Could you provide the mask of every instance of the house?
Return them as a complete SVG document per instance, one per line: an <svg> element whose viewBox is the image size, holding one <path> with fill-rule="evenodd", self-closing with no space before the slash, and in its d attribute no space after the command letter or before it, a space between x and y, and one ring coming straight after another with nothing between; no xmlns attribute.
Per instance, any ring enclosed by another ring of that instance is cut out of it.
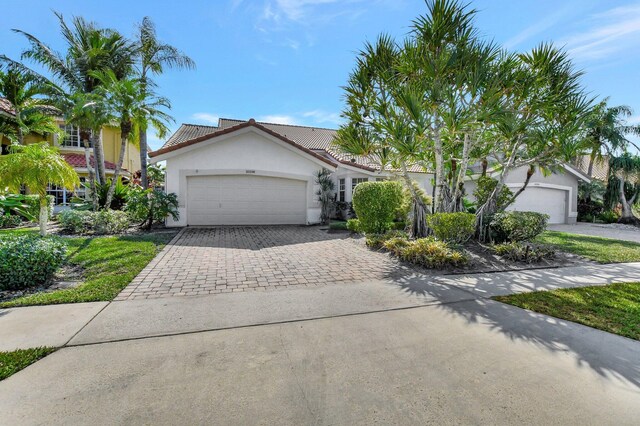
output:
<svg viewBox="0 0 640 426"><path fill-rule="evenodd" d="M315 173L323 168L333 171L338 201L350 202L354 188L359 182L389 179L391 174L378 168L366 158L353 156L339 152L331 145L337 131L331 129L237 120L222 118L216 126L184 124L166 142L163 147L150 153L152 162L166 162L166 191L178 194L180 219L176 221L169 219L168 226L214 225L312 224L320 221L320 206L316 198ZM588 178L567 165L565 172L546 177L538 173L532 176L529 186L513 205L515 209L538 211L549 214L553 223L570 223L576 220L578 180ZM432 175L415 166L409 170L411 176L428 194L432 193ZM521 185L526 175L526 170L516 170L508 176L507 185L515 189ZM468 194L472 193L475 183L472 178L466 185Z"/></svg>
<svg viewBox="0 0 640 426"><path fill-rule="evenodd" d="M44 140L59 148L66 161L76 170L82 183L88 178L88 172L83 143L80 139L79 128L65 123L63 119L57 119L58 123L65 135L61 139L56 135L45 135L29 134L25 136L25 143L32 143ZM115 126L104 126L101 131L101 136L104 150L105 168L107 178L114 173L119 154L121 141L119 128ZM130 176L130 171L140 170L140 156L138 147L132 143L128 143L125 154L121 175L125 177ZM78 188L74 193L63 188L51 186L48 192L54 196L54 202L57 207L68 205L73 195L83 196L83 188ZM0 97L0 114L10 117L15 116L9 103ZM1 155L8 154L11 141L5 136L0 134ZM92 168L95 170L95 161L92 154L90 160Z"/></svg>

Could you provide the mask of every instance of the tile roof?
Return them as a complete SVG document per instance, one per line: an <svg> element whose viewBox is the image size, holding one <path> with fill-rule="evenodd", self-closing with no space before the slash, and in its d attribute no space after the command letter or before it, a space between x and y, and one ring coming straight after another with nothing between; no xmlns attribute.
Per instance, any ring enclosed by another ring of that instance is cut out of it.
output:
<svg viewBox="0 0 640 426"><path fill-rule="evenodd" d="M84 154L75 154L62 154L67 162L73 167L78 168L86 168L86 162ZM117 165L109 161L105 161L105 169L110 170L115 170ZM90 158L91 165L95 168L95 161L92 155Z"/></svg>
<svg viewBox="0 0 640 426"><path fill-rule="evenodd" d="M371 171L380 169L371 159L361 156L355 156L341 152L332 144L337 131L333 129L307 126L291 125L262 122L256 122L261 126L288 139L309 150L322 154L333 161L337 160L338 162ZM192 140L203 138L247 122L243 120L220 118L218 127L189 124L183 124L167 141L161 149L161 151ZM425 172L420 166L412 166L408 171L417 172Z"/></svg>
<svg viewBox="0 0 640 426"><path fill-rule="evenodd" d="M608 163L609 161L607 156L605 156L601 159L596 159L593 164L593 169L590 177L593 178L607 182L608 176L609 168ZM588 176L588 167L590 159L590 155L584 155L577 158L574 165L579 171Z"/></svg>
<svg viewBox="0 0 640 426"><path fill-rule="evenodd" d="M15 116L15 112L10 102L5 98L0 97L0 112L4 113L8 115Z"/></svg>

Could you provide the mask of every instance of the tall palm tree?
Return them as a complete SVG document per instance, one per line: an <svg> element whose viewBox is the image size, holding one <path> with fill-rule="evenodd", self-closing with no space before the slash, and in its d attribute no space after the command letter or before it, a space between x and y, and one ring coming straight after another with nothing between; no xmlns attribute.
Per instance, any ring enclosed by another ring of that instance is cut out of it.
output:
<svg viewBox="0 0 640 426"><path fill-rule="evenodd" d="M188 56L176 48L168 44L162 43L157 37L155 26L150 17L144 17L138 28L136 35L135 46L135 52L139 69L141 88L144 93L151 84L150 79L150 74L157 75L162 74L164 68L195 69L195 62ZM139 133L139 138L141 169L141 186L146 189L148 187L147 170L147 161L148 151L147 136L148 122L142 121L140 126ZM158 137L162 138L166 135L162 132L158 132Z"/></svg>
<svg viewBox="0 0 640 426"><path fill-rule="evenodd" d="M14 111L14 117L3 119L5 134L19 144L24 144L24 135L31 133L42 135L49 133L60 134L61 130L57 124L54 117L56 110L50 104L49 100L44 97L48 92L46 85L40 77L21 68L16 64L8 64L6 71L0 70L0 97L4 97Z"/></svg>
<svg viewBox="0 0 640 426"><path fill-rule="evenodd" d="M25 36L31 46L21 54L23 58L30 59L45 67L69 94L78 93L88 94L94 91L101 83L91 73L97 71L110 70L120 79L130 74L133 64L133 46L129 41L116 31L111 29L100 28L94 23L86 20L81 17L73 17L69 26L61 14L54 12L59 21L60 29L67 51L63 54L55 51L32 34L16 29L14 31ZM104 152L99 132L91 132L98 178L101 182L105 182Z"/></svg>
<svg viewBox="0 0 640 426"><path fill-rule="evenodd" d="M71 191L79 185L79 178L75 171L58 152L56 148L52 147L46 142L21 146L14 145L10 154L0 157L0 182L14 191L19 191L22 185L26 186L30 192L39 195L40 208L39 219L40 235L45 236L47 232L48 212L47 185L51 184L65 187Z"/></svg>
<svg viewBox="0 0 640 426"><path fill-rule="evenodd" d="M587 123L587 133L586 138L587 148L591 150L588 166L588 175L592 176L594 164L596 160L601 160L604 154L613 155L616 151L624 150L632 143L627 137L627 135L640 135L640 125L631 125L627 123L627 120L633 113L630 107L625 105L621 105L612 107L607 106L608 97L594 107Z"/></svg>
<svg viewBox="0 0 640 426"><path fill-rule="evenodd" d="M121 147L115 171L108 190L105 207L109 207L113 198L117 180L122 168L127 144L130 141L136 141L139 129L147 123L151 123L159 132L167 133L167 123L173 120L163 109L170 109L170 102L165 98L156 96L154 92L148 86L143 90L141 81L137 78L128 78L120 79L110 70L105 71L91 73L102 83L96 92L102 96L105 108L114 119L119 123L121 138Z"/></svg>

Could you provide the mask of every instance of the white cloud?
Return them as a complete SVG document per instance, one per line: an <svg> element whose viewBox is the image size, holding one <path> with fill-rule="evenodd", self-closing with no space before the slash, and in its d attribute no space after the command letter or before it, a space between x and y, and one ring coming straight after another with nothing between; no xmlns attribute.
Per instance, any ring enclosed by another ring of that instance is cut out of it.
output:
<svg viewBox="0 0 640 426"><path fill-rule="evenodd" d="M297 125L298 123L294 117L290 115L264 115L257 118L257 121L270 123L290 125Z"/></svg>
<svg viewBox="0 0 640 426"><path fill-rule="evenodd" d="M214 114L201 112L193 114L191 118L198 121L216 125L218 124L219 116L218 114Z"/></svg>
<svg viewBox="0 0 640 426"><path fill-rule="evenodd" d="M521 43L543 32L557 24L562 19L573 11L575 11L575 5L571 4L567 4L563 8L557 9L554 13L548 14L542 19L526 28L519 33L512 37L503 44L508 49L514 48Z"/></svg>
<svg viewBox="0 0 640 426"><path fill-rule="evenodd" d="M336 125L340 125L342 121L340 115L341 114L328 112L321 110L312 110L314 111L309 111L302 113L302 117L313 119L315 123L320 124L328 123Z"/></svg>
<svg viewBox="0 0 640 426"><path fill-rule="evenodd" d="M590 20L591 25L583 32L568 37L564 42L570 54L577 60L596 60L609 57L616 53L624 51L627 56L631 50L635 51L640 43L640 4L618 7L592 16Z"/></svg>

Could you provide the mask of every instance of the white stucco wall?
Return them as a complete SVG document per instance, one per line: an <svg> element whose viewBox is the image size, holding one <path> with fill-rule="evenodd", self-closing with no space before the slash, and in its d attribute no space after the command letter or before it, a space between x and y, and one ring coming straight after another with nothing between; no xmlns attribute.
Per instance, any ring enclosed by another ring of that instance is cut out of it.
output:
<svg viewBox="0 0 640 426"><path fill-rule="evenodd" d="M167 226L185 226L187 218L187 176L222 175L246 175L279 177L307 181L307 223L319 223L320 207L315 195L317 187L314 182L314 174L323 167L332 168L329 165L272 136L252 127L248 127L228 135L221 136L154 158L154 162L166 160L166 191L178 194L180 221L168 220Z"/></svg>

